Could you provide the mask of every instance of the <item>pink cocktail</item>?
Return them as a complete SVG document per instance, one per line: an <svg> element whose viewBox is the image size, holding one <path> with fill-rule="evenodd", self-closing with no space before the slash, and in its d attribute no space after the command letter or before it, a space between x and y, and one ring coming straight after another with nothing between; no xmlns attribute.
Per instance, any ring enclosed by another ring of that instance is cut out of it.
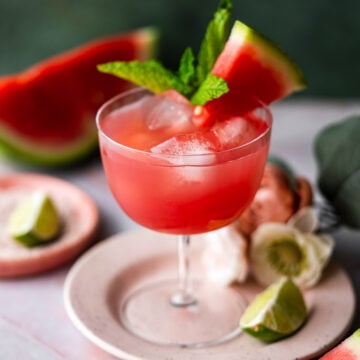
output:
<svg viewBox="0 0 360 360"><path fill-rule="evenodd" d="M170 300L168 306L186 309L195 317L197 310L206 300L199 300L192 292L188 270L187 248L189 243L189 235L211 231L227 225L237 218L244 208L249 205L260 183L268 152L271 128L271 115L267 108L261 106L250 113L229 119L223 119L210 127L198 129L191 120L195 109L182 98L172 93L161 96L156 96L143 89L136 89L112 99L101 108L97 117L102 160L109 185L118 203L130 218L147 228L162 232L180 235L179 246L179 284L177 293ZM179 337L179 346L200 346L220 342L228 338L228 334L236 334L227 324L223 330L219 329L219 335L191 340L192 334ZM154 340L151 328L148 334L139 334L148 341L169 345L170 341L159 339L167 336L158 335ZM154 284L154 291L164 292L167 284ZM137 296L148 296L149 290L137 292ZM201 312L200 316L203 321L206 316ZM195 326L197 319L191 318ZM224 289L221 296L230 289ZM150 297L156 299L153 292Z"/></svg>

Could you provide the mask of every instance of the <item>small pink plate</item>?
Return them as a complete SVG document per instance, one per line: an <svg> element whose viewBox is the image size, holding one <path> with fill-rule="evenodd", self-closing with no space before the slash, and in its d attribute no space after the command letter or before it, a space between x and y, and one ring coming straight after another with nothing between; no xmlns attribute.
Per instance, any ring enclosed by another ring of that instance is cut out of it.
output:
<svg viewBox="0 0 360 360"><path fill-rule="evenodd" d="M118 317L118 305L127 292L148 282L150 278L162 279L176 277L176 240L170 236L142 230L138 230L116 235L98 244L82 256L71 269L65 282L64 293L65 307L70 318L78 329L91 341L107 352L123 360L137 360L141 359L154 360L162 359L183 360L295 360L316 358L338 342L348 330L355 311L355 295L350 281L347 275L340 267L333 263L329 265L320 283L315 287L304 294L309 313L307 322L297 333L287 339L270 344L265 344L244 333L233 340L221 345L202 349L191 349L163 347L145 342L127 331ZM262 288L250 280L238 288L249 302ZM198 274L201 268L197 263L196 249L194 249L192 255L194 260L193 273ZM196 240L192 243L196 248ZM227 304L219 304L220 307ZM210 327L217 324L209 324Z"/></svg>
<svg viewBox="0 0 360 360"><path fill-rule="evenodd" d="M9 277L33 274L45 271L66 263L78 255L90 242L95 232L99 220L98 211L93 201L87 194L77 187L66 181L50 176L28 173L16 173L0 176L0 277ZM47 192L54 202L62 222L62 229L59 238L46 245L29 248L18 243L9 236L6 229L6 225L11 212L18 202L34 190L41 190Z"/></svg>

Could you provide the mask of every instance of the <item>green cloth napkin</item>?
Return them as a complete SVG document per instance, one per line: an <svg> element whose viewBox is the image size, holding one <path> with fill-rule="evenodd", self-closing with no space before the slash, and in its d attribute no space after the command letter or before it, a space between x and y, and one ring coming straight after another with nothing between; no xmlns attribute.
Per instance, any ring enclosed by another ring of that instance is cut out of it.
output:
<svg viewBox="0 0 360 360"><path fill-rule="evenodd" d="M315 139L314 145L314 149L318 167L318 185L321 192L333 208L340 221L349 227L360 228L360 115L346 118L335 124L328 126L319 133Z"/></svg>

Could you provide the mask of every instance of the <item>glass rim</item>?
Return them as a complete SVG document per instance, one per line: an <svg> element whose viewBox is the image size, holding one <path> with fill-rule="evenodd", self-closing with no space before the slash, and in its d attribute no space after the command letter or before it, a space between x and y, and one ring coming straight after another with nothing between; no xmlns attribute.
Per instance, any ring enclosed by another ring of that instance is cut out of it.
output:
<svg viewBox="0 0 360 360"><path fill-rule="evenodd" d="M248 112L251 113L259 109L265 110L268 125L268 128L256 137L245 143L229 149L226 149L214 152L210 152L195 154L170 154L154 153L150 151L137 149L131 147L120 143L113 139L108 135L106 134L101 125L101 114L110 106L117 101L130 95L143 92L154 95L156 94L145 88L137 86L133 88L120 93L109 99L101 105L96 114L96 124L99 134L114 146L132 153L159 159L176 159L180 158L185 159L193 159L201 157L213 157L215 152L217 155L228 154L250 148L255 144L259 142L267 136L271 132L273 120L272 112L270 110L269 106L259 100L255 100L258 102L259 106Z"/></svg>

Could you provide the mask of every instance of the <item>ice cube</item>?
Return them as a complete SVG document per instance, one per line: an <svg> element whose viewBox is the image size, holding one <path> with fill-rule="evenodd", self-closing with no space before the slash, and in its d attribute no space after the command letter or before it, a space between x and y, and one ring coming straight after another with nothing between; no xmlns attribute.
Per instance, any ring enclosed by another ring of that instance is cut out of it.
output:
<svg viewBox="0 0 360 360"><path fill-rule="evenodd" d="M220 144L222 149L229 149L246 143L250 141L257 136L257 132L256 127L252 125L252 122L242 117L236 117L223 121L219 122L213 126L212 131L218 140Z"/></svg>
<svg viewBox="0 0 360 360"><path fill-rule="evenodd" d="M145 122L150 130L156 130L168 127L169 128L173 128L174 131L180 131L183 129L193 125L191 119L193 108L188 102L182 101L181 102L168 96L154 96L149 98L144 105L144 110L146 111L145 118Z"/></svg>
<svg viewBox="0 0 360 360"><path fill-rule="evenodd" d="M217 147L217 140L214 135L210 132L197 132L195 133L190 133L177 135L151 148L151 152L156 153L166 154L173 155L197 155L211 153L216 151Z"/></svg>
<svg viewBox="0 0 360 360"><path fill-rule="evenodd" d="M151 153L160 154L171 155L170 161L175 164L199 165L203 165L211 163L216 159L215 153L218 147L217 138L210 132L196 132L194 133L190 133L177 135L151 148Z"/></svg>

